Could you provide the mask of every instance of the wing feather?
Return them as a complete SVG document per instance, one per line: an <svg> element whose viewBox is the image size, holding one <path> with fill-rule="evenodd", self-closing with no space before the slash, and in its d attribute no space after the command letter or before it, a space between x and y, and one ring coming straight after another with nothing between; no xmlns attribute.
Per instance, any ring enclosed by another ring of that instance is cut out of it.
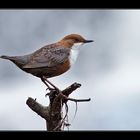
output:
<svg viewBox="0 0 140 140"><path fill-rule="evenodd" d="M70 49L68 48L66 48L62 46L57 47L59 46L54 47L53 44L52 45L46 46L38 50L32 54L31 60L27 64L22 67L25 68L33 68L48 67L53 67L60 64L65 62L68 58L70 54Z"/></svg>

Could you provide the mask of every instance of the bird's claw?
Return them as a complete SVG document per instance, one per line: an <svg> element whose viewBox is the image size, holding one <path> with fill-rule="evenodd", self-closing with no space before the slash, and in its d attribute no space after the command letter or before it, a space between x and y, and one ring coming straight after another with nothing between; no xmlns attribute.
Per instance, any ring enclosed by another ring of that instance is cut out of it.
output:
<svg viewBox="0 0 140 140"><path fill-rule="evenodd" d="M46 91L49 90L50 92L46 94L45 93L45 97L50 96L53 92L58 91L56 89L52 88L47 88Z"/></svg>
<svg viewBox="0 0 140 140"><path fill-rule="evenodd" d="M46 91L49 90L51 92L55 91L59 93L61 91L57 88L50 88L50 87L46 89Z"/></svg>
<svg viewBox="0 0 140 140"><path fill-rule="evenodd" d="M55 89L54 88L50 88L50 87L46 89L47 92L47 90L51 91L55 91Z"/></svg>
<svg viewBox="0 0 140 140"><path fill-rule="evenodd" d="M45 93L45 97L50 96L50 92L46 94Z"/></svg>

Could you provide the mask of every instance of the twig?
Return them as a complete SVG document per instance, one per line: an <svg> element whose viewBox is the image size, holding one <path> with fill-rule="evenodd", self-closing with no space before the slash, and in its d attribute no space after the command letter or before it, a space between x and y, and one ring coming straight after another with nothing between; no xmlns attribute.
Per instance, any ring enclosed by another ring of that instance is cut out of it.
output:
<svg viewBox="0 0 140 140"><path fill-rule="evenodd" d="M86 102L91 100L90 98L88 99L77 99L69 98L68 96L74 91L81 86L81 84L75 83L73 84L65 89L66 90L61 91L58 89L57 91L56 89L47 94L48 95L49 95L50 102L49 106L44 106L40 104L30 97L27 99L26 104L35 112L39 115L46 120L47 130L48 131L61 131L62 124L67 125L69 125L69 123L66 124L65 122L65 118L68 117L68 110L67 101L73 101L77 103L78 102ZM66 113L64 117L62 117L62 108L65 103L66 107Z"/></svg>
<svg viewBox="0 0 140 140"><path fill-rule="evenodd" d="M79 99L69 98L61 93L60 93L62 97L64 97L65 100L68 100L76 102L86 102L91 100L91 98L87 99Z"/></svg>

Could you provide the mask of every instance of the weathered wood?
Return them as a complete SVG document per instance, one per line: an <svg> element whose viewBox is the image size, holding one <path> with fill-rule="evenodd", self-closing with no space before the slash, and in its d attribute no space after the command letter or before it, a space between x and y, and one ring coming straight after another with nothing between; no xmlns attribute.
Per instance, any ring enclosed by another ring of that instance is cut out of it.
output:
<svg viewBox="0 0 140 140"><path fill-rule="evenodd" d="M33 99L30 97L27 99L26 104L35 112L39 115L46 120L47 130L48 131L62 131L62 125L64 122L64 118L62 116L62 109L63 105L67 103L67 101L72 100L70 101L79 102L83 102L90 101L90 99L77 99L69 98L68 96L75 90L81 86L81 84L77 83L75 83L73 84L62 91L58 91L54 90L50 91L48 94L50 101L50 102L49 106L44 106L39 103L34 99Z"/></svg>

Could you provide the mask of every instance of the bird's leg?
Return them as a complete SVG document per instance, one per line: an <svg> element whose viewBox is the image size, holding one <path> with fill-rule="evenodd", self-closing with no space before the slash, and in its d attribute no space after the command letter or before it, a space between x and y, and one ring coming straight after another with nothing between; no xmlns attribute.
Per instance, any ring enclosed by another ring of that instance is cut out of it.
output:
<svg viewBox="0 0 140 140"><path fill-rule="evenodd" d="M47 82L44 81L47 80L42 77L41 78L42 82L48 87L47 89L51 90L49 91L53 90L55 90L51 88L47 83Z"/></svg>
<svg viewBox="0 0 140 140"><path fill-rule="evenodd" d="M45 84L46 82L49 83L55 90L60 91L58 87L57 87L53 84L44 76L43 79L46 81ZM48 85L48 84L47 83L47 85Z"/></svg>
<svg viewBox="0 0 140 140"><path fill-rule="evenodd" d="M60 93L60 91L59 88L58 88L47 79L45 76L41 77L42 82L48 87L46 90L49 89L49 91L57 91L57 93ZM50 87L50 84L52 87ZM46 94L46 95L49 95L49 94ZM54 87L52 88L52 87Z"/></svg>
<svg viewBox="0 0 140 140"><path fill-rule="evenodd" d="M45 95L45 98L47 96L51 97L52 93L56 92L57 94L60 93L60 90L48 80L47 79L45 76L41 77L42 82L48 87L46 90L49 89L50 92ZM50 85L54 88L51 88ZM49 85L49 84L51 84Z"/></svg>

